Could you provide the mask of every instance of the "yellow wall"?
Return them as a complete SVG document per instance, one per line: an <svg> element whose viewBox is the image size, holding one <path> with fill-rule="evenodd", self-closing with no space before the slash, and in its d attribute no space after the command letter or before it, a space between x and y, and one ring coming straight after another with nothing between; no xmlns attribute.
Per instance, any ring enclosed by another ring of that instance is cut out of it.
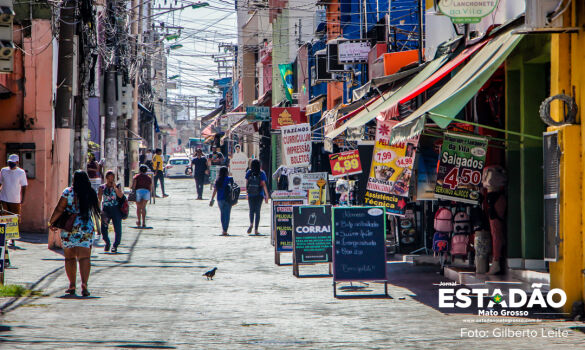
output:
<svg viewBox="0 0 585 350"><path fill-rule="evenodd" d="M575 100L579 107L578 124L556 128L548 128L552 130L557 129L560 133L560 145L562 149L561 168L560 231L561 242L559 249L560 258L558 262L550 264L551 282L551 288L562 288L567 294L568 300L563 311L570 312L572 304L576 301L585 300L585 276L582 272L585 268L585 241L583 237L585 218L585 206L583 202L585 195L585 179L582 160L585 153L585 128L583 124L585 109L585 45L585 31L581 29L578 33L566 34L553 34L551 40L551 95L564 93L572 96L575 88ZM582 29L585 22L585 8L576 9L576 2L572 2L572 13L567 13L566 19L571 21L572 26L580 26ZM562 110L558 104L551 107L552 117L558 120Z"/></svg>

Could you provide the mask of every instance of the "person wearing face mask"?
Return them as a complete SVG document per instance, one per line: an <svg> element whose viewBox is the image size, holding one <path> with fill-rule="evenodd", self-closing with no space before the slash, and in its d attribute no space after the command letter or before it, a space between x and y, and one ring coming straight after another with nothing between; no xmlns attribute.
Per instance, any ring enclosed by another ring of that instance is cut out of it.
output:
<svg viewBox="0 0 585 350"><path fill-rule="evenodd" d="M25 171L18 166L19 162L19 156L15 154L11 154L8 158L8 167L5 167L0 170L0 206L3 211L0 215L7 215L16 214L21 222L21 204L25 198L26 188L28 184ZM6 265L10 266L9 258L6 256ZM12 243L14 246L14 241Z"/></svg>

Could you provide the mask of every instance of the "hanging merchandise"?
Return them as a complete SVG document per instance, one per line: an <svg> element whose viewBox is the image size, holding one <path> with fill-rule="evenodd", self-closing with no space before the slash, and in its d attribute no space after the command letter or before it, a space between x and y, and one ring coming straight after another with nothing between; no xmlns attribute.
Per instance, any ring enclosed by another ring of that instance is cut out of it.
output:
<svg viewBox="0 0 585 350"><path fill-rule="evenodd" d="M390 137L392 128L398 121L377 121L376 138L376 142L374 148L370 173L368 180L364 201L366 205L385 206L389 214L403 216L405 212L405 208L408 201L410 182L419 137L417 136L402 143L390 145Z"/></svg>
<svg viewBox="0 0 585 350"><path fill-rule="evenodd" d="M437 175L437 181L435 187L435 198L474 204L478 203L480 196L480 185L482 181L482 172L485 164L488 142L486 138L450 133L445 133L439 159L439 165Z"/></svg>

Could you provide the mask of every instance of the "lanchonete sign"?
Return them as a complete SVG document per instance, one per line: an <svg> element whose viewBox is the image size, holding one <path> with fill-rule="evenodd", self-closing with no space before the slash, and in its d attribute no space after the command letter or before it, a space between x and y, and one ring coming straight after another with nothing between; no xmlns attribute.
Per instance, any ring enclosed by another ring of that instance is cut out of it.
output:
<svg viewBox="0 0 585 350"><path fill-rule="evenodd" d="M442 13L450 17L453 23L476 23L480 22L482 18L488 15L496 9L499 0L441 0L439 3L439 8Z"/></svg>

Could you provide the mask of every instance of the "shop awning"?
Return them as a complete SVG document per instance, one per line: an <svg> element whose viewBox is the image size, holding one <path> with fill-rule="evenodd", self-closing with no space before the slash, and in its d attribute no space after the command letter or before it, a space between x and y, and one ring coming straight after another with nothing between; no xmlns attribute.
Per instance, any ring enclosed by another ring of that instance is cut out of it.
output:
<svg viewBox="0 0 585 350"><path fill-rule="evenodd" d="M325 135L326 138L333 139L342 133L348 128L362 126L378 116L381 111L394 104L409 93L416 88L449 60L449 54L445 54L428 63L419 73L401 87L385 93L378 97L371 99L372 102L367 104L365 108L356 114L345 116L351 118L344 124Z"/></svg>
<svg viewBox="0 0 585 350"><path fill-rule="evenodd" d="M463 50L455 57L435 72L424 81L394 103L386 108L381 113L383 119L389 119L398 117L399 113L399 105L407 102L415 98L430 88L453 71L456 68L464 62L472 55L484 46L490 39L478 43Z"/></svg>
<svg viewBox="0 0 585 350"><path fill-rule="evenodd" d="M391 138L393 143L403 141L421 133L425 124L425 116L429 116L439 127L446 128L461 110L488 80L501 65L524 36L520 34L513 34L509 31L499 36L494 38L488 43L441 89L408 117L393 128Z"/></svg>
<svg viewBox="0 0 585 350"><path fill-rule="evenodd" d="M270 89L261 96L256 100L254 101L253 105L256 106L264 106L268 103L269 106L271 104L272 94L272 90Z"/></svg>
<svg viewBox="0 0 585 350"><path fill-rule="evenodd" d="M241 119L237 120L225 133L222 137L221 139L222 143L226 137L231 137L231 136L235 131L235 130L246 122L247 122L247 117L245 114Z"/></svg>
<svg viewBox="0 0 585 350"><path fill-rule="evenodd" d="M375 78L372 79L361 87L354 90L352 98L355 101L359 100L362 98L374 88L384 85L389 84L394 82L408 77L417 73L423 69L426 64L425 63L414 68L409 69L389 75Z"/></svg>
<svg viewBox="0 0 585 350"><path fill-rule="evenodd" d="M219 115L223 112L224 106L220 106L208 114L206 115L201 118L201 123L204 123L214 118Z"/></svg>

